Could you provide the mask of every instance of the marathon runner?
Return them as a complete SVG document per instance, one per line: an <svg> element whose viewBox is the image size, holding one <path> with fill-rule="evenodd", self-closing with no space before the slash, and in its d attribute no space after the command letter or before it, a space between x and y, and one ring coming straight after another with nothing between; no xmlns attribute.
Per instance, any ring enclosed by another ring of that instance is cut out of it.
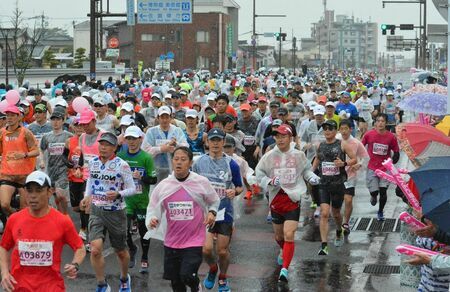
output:
<svg viewBox="0 0 450 292"><path fill-rule="evenodd" d="M289 125L283 124L274 130L276 145L274 149L263 156L258 164L256 168L256 175L259 185L263 188L267 189L269 193L269 201L275 238L281 250L278 256L278 264L282 266L279 276L279 281L288 282L288 269L294 254L295 245L294 240L300 216L300 205L301 195L306 193L307 189L304 179L313 184L319 184L319 179L311 170L311 166L303 152L295 149L292 142L293 133Z"/></svg>
<svg viewBox="0 0 450 292"><path fill-rule="evenodd" d="M164 271L163 278L171 281L172 290L176 292L186 291L186 285L192 291L201 291L201 286L198 274L198 270L202 261L202 248L206 238L205 225L210 228L214 227L216 217L220 201L218 196L208 179L190 171L193 161L193 154L189 148L181 146L175 149L172 161L173 174L161 181L153 191L147 211L146 224L149 228L153 229L161 225L165 231L164 237Z"/></svg>
<svg viewBox="0 0 450 292"><path fill-rule="evenodd" d="M81 205L84 209L90 203L89 233L88 237L91 250L91 263L94 269L97 281L97 292L103 292L110 291L110 287L105 278L104 268L105 264L104 258L102 254L106 233L108 233L111 245L114 249L119 261L120 267L120 282L119 291L124 292L131 291L131 278L128 272L128 266L130 258L127 247L127 227L126 212L124 198L136 194L136 189L130 167L125 161L120 158L115 156L115 152L118 145L117 137L111 133L107 132L102 134L98 141L99 145L99 156L92 159L89 163L89 176L86 185L85 198L81 201Z"/></svg>
<svg viewBox="0 0 450 292"><path fill-rule="evenodd" d="M147 231L145 220L146 210L149 201L149 197L151 193L150 186L156 184L156 172L154 168L153 158L146 152L140 149L144 134L138 126L131 126L126 129L124 136L127 146L127 150L123 150L118 153L119 157L129 164L131 169L136 189L136 195L125 198L127 217L127 241L130 253L130 259L129 268L134 268L136 260L137 246L133 243L131 231L131 227L133 219L137 219L137 224L139 232L142 251L141 263L139 272L144 274L148 272L148 253L150 245L150 240L144 238Z"/></svg>
<svg viewBox="0 0 450 292"><path fill-rule="evenodd" d="M367 149L370 159L368 165L367 175L366 179L368 188L371 196L370 202L373 207L377 204L377 196L380 195L379 203L379 207L377 215L377 219L380 221L384 221L384 208L387 201L387 189L389 185L389 182L383 178L378 177L375 172L378 169L384 171L386 170L382 163L385 160L392 157L393 164L397 163L400 157L399 151L400 151L396 136L387 130L387 126L388 118L386 114L380 114L376 117L375 128L365 134L361 142Z"/></svg>
<svg viewBox="0 0 450 292"><path fill-rule="evenodd" d="M235 161L230 157L224 154L223 150L225 135L224 131L218 128L213 128L208 133L208 137L209 153L201 156L193 165L193 171L208 178L214 188L221 199L219 209L214 227L209 228L203 249L204 258L209 267L209 271L203 283L206 289L213 289L217 275L220 268L218 279L219 291L231 291L228 281L227 273L230 255L229 250L234 223L233 216L234 212L233 207L233 198L242 192L243 186L239 167ZM214 235L217 234L216 249L218 260L214 257Z"/></svg>
<svg viewBox="0 0 450 292"><path fill-rule="evenodd" d="M68 278L75 279L86 254L82 241L79 237L71 219L52 208L49 204L49 200L53 194L52 183L49 177L41 171L35 171L26 177L25 186L25 197L28 207L10 216L0 243L0 265L2 281L2 288L6 291L65 291L64 281L61 274L62 248L67 244L74 251L74 255L70 263L64 265L64 272Z"/></svg>

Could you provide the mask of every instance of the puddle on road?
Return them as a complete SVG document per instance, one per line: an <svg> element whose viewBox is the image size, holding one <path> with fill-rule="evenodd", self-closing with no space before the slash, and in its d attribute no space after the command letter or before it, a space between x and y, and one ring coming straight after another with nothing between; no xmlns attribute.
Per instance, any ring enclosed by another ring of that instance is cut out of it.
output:
<svg viewBox="0 0 450 292"><path fill-rule="evenodd" d="M351 266L347 264L336 263L332 263L325 261L302 261L301 265L296 267L292 272L299 281L300 283L311 284L311 290L320 291L327 291L336 290L340 291L349 289L351 285L352 271Z"/></svg>

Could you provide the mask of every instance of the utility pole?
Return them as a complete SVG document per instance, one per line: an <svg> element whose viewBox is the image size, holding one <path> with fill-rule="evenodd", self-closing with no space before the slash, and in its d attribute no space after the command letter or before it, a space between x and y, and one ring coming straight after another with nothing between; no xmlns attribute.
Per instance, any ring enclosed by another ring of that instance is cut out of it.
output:
<svg viewBox="0 0 450 292"><path fill-rule="evenodd" d="M257 50L256 43L256 0L253 0L253 24L252 43L252 48L253 46L252 53L252 67L255 71L256 67L256 48Z"/></svg>
<svg viewBox="0 0 450 292"><path fill-rule="evenodd" d="M90 54L89 52L90 60L90 79L95 81L96 77L96 53L95 55L96 37L95 27L96 17L96 0L90 0Z"/></svg>
<svg viewBox="0 0 450 292"><path fill-rule="evenodd" d="M294 74L295 76L296 64L296 52L297 44L296 46L297 38L295 37L293 37L292 42L292 49L293 53L292 56L292 61Z"/></svg>
<svg viewBox="0 0 450 292"><path fill-rule="evenodd" d="M281 72L281 57L282 43L282 39L281 35L282 33L282 29L280 26L280 30L279 45L279 69Z"/></svg>

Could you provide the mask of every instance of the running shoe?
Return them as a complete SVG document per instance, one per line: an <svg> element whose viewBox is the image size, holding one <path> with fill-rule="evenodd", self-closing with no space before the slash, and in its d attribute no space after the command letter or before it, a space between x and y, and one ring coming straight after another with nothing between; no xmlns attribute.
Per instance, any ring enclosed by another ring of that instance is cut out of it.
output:
<svg viewBox="0 0 450 292"><path fill-rule="evenodd" d="M230 292L231 290L228 284L228 283L227 279L220 279L218 282L218 292Z"/></svg>
<svg viewBox="0 0 450 292"><path fill-rule="evenodd" d="M130 249L129 254L130 252L130 255L129 266L128 266L130 269L135 267L134 266L136 265L136 255L138 250L138 246L135 245L133 249Z"/></svg>
<svg viewBox="0 0 450 292"><path fill-rule="evenodd" d="M342 223L342 227L344 234L344 236L348 236L349 235L351 231L350 230L349 225L348 223L344 223L343 225Z"/></svg>
<svg viewBox="0 0 450 292"><path fill-rule="evenodd" d="M310 205L311 210L312 209L316 209L317 207L317 205L313 200Z"/></svg>
<svg viewBox="0 0 450 292"><path fill-rule="evenodd" d="M377 216L377 220L380 221L384 221L385 219L383 211L378 211Z"/></svg>
<svg viewBox="0 0 450 292"><path fill-rule="evenodd" d="M321 210L319 209L321 208L316 208L316 210L314 212L314 217L317 217L315 218L320 217Z"/></svg>
<svg viewBox="0 0 450 292"><path fill-rule="evenodd" d="M91 244L87 243L85 245L86 252L89 252L90 254L91 250L90 245Z"/></svg>
<svg viewBox="0 0 450 292"><path fill-rule="evenodd" d="M371 205L374 206L377 204L377 196L371 196L370 201Z"/></svg>
<svg viewBox="0 0 450 292"><path fill-rule="evenodd" d="M277 257L277 261L278 265L282 266L283 264L282 249L280 249L279 255Z"/></svg>
<svg viewBox="0 0 450 292"><path fill-rule="evenodd" d="M318 253L318 255L328 255L329 252L328 247L329 246L325 246L323 249L322 247Z"/></svg>
<svg viewBox="0 0 450 292"><path fill-rule="evenodd" d="M214 273L208 272L207 276L204 280L203 283L206 289L213 289L215 285L215 279L217 275L217 272Z"/></svg>
<svg viewBox="0 0 450 292"><path fill-rule="evenodd" d="M266 218L266 222L267 224L271 224L272 222L272 218L271 214L268 214Z"/></svg>
<svg viewBox="0 0 450 292"><path fill-rule="evenodd" d="M125 282L122 281L122 279L120 279L119 292L131 292L131 278L129 274L127 274L127 281Z"/></svg>
<svg viewBox="0 0 450 292"><path fill-rule="evenodd" d="M143 274L147 274L149 269L148 266L148 261L142 260L141 262L141 266L139 272L139 273Z"/></svg>
<svg viewBox="0 0 450 292"><path fill-rule="evenodd" d="M111 288L110 288L109 284L106 283L106 285L101 285L103 286L98 285L96 289L96 292L111 292Z"/></svg>
<svg viewBox="0 0 450 292"><path fill-rule="evenodd" d="M247 191L245 194L244 199L247 200L251 200L252 196L252 192L251 191Z"/></svg>
<svg viewBox="0 0 450 292"><path fill-rule="evenodd" d="M344 243L343 240L344 235L343 234L343 229L339 230L341 231L336 231L336 237L334 243L335 246L337 247L341 247L343 244Z"/></svg>
<svg viewBox="0 0 450 292"><path fill-rule="evenodd" d="M82 229L80 229L79 233L79 237L84 241L86 241L87 237L86 232Z"/></svg>
<svg viewBox="0 0 450 292"><path fill-rule="evenodd" d="M280 271L279 277L278 281L287 283L288 281L288 270L286 268L282 268Z"/></svg>
<svg viewBox="0 0 450 292"><path fill-rule="evenodd" d="M137 234L138 232L138 230L137 221L135 220L132 221L131 232L133 234Z"/></svg>

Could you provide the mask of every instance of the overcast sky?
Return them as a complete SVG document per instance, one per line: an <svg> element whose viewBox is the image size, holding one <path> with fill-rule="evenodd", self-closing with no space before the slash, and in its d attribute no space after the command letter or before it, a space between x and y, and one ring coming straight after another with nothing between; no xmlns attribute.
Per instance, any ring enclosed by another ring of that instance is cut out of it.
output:
<svg viewBox="0 0 450 292"><path fill-rule="evenodd" d="M285 18L256 18L256 29L258 33L279 31L280 27L288 33L288 39L292 39L292 31L297 38L310 37L311 23L318 21L323 14L324 7L322 0L256 0L256 14L286 14ZM383 9L381 0L327 0L327 9L335 11L335 15L343 14L367 21L390 24L419 24L419 4L386 4L386 8ZM57 26L68 30L71 35L73 22L77 23L89 19L85 16L89 10L89 1L85 0L78 1L68 0L18 0L19 7L25 17L31 17L43 13L48 17L51 26ZM239 39L250 39L252 27L252 0L235 0L241 7L239 14ZM0 25L4 26L8 24L8 14L14 9L16 0L0 0L2 8L0 12ZM446 24L434 6L432 1L428 0L428 23ZM126 6L126 0L110 0L110 12L125 12ZM381 30L379 30L379 51L385 51L386 37L381 35ZM415 38L415 32L401 31L405 38ZM264 38L260 43L273 44L276 40ZM104 9L106 9L106 0L104 0ZM398 29L395 34L401 34Z"/></svg>

